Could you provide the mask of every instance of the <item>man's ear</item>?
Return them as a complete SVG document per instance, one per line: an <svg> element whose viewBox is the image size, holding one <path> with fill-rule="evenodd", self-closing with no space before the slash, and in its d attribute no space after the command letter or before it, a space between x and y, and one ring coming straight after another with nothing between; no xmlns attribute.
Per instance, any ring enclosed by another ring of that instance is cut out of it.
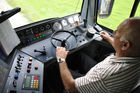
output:
<svg viewBox="0 0 140 93"><path fill-rule="evenodd" d="M130 42L128 41L124 41L123 40L121 49L123 50L127 50L130 46Z"/></svg>

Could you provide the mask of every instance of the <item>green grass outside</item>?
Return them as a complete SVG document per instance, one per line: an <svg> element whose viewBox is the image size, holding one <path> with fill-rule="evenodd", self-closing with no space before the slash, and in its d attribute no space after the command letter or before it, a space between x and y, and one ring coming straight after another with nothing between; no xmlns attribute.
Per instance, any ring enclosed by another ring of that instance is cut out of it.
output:
<svg viewBox="0 0 140 93"><path fill-rule="evenodd" d="M45 19L56 17L61 17L72 14L78 12L82 11L81 10L82 0L7 0L10 5L14 7L21 7L21 11L24 15L29 21L29 22L33 22ZM77 5L78 4L78 7L76 7ZM79 4L77 3L79 2Z"/></svg>
<svg viewBox="0 0 140 93"><path fill-rule="evenodd" d="M21 11L24 15L29 21L29 22L33 22L38 21L44 19L56 17L61 17L78 12L80 12L82 3L83 0L7 0L11 6L16 7L21 7ZM114 30L118 28L117 27L124 19L129 18L131 9L132 9L133 4L135 0L115 0L111 15L108 18L104 19L99 19L98 17L98 23L103 25L109 28ZM140 11L140 4L136 13L137 14L135 15L140 17L140 12L138 12L138 10ZM80 2L77 8L76 7L78 2Z"/></svg>

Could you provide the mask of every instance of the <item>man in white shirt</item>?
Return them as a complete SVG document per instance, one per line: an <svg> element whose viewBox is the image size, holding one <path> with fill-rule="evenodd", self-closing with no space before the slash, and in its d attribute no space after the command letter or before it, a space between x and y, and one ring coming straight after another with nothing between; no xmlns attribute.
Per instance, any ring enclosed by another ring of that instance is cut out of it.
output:
<svg viewBox="0 0 140 93"><path fill-rule="evenodd" d="M118 26L118 27L116 31L112 32L114 33L114 39L109 36L106 32L102 32L100 35L110 43L114 48L116 52L116 54L108 57L104 60L96 65L92 68L90 70L86 75L75 79L72 76L69 70L65 61L66 58L68 53L65 48L61 47L57 47L56 51L56 55L59 65L60 72L63 83L66 90L72 93L79 93L77 92L84 93L127 93L131 91L138 85L138 81L140 77L140 42L139 44L140 38L140 18L130 18L125 20Z"/></svg>

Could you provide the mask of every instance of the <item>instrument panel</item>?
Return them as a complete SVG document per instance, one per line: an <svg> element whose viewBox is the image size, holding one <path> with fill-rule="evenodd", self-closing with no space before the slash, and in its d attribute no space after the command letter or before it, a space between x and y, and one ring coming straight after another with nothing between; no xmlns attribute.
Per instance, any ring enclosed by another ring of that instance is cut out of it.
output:
<svg viewBox="0 0 140 93"><path fill-rule="evenodd" d="M100 40L102 39L99 34L95 34L97 31L91 26L87 26L90 28L83 28L87 30L82 31L80 28L81 27L84 25L82 20L80 14L74 14L72 15L67 16L60 18L55 18L41 21L37 23L30 24L26 26L15 29L21 41L22 46L21 51L28 54L42 62L48 62L53 59L56 58L56 47L59 46L65 47L66 49L70 51L75 49L77 50L84 45L88 43L94 39L98 39L97 38Z"/></svg>
<svg viewBox="0 0 140 93"><path fill-rule="evenodd" d="M83 20L82 22L80 14L76 14L72 15L60 18L56 18L45 20L35 23L20 27L15 29L21 41L22 45L26 46L33 43L37 42L46 38L50 37L51 34L57 31L64 30L68 30L72 29L81 24L83 24Z"/></svg>
<svg viewBox="0 0 140 93"><path fill-rule="evenodd" d="M95 39L102 40L102 39L98 33L97 35L97 30L95 30L92 26L88 26L88 28L83 28L87 30L82 31L79 27L83 27L83 22L81 18L80 14L75 14L60 18L54 18L46 20L44 20L31 24L20 27L15 29L15 30L17 34L20 39L21 43L20 45L22 46L17 52L13 60L13 64L8 77L3 93L24 93L28 91L30 93L43 93L43 77L44 63L50 62L56 58L56 47L59 46L65 47L68 50L73 52L79 49L83 46Z"/></svg>
<svg viewBox="0 0 140 93"><path fill-rule="evenodd" d="M15 56L14 55L12 62L13 60L13 63L10 71L6 82L5 85L3 92L4 93L43 93L43 83L44 65L43 63L20 51L16 51Z"/></svg>

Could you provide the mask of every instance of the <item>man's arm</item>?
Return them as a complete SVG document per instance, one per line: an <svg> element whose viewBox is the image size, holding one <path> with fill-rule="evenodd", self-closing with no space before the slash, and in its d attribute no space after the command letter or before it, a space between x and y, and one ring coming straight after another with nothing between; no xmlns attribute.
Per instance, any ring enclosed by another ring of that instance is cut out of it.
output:
<svg viewBox="0 0 140 93"><path fill-rule="evenodd" d="M110 37L110 35L106 32L102 32L100 33L101 37L103 37L105 39L114 47L114 43L113 45L114 41L112 37Z"/></svg>
<svg viewBox="0 0 140 93"><path fill-rule="evenodd" d="M78 91L75 86L75 81L72 76L69 70L65 61L66 57L67 57L68 51L66 51L66 49L62 47L57 47L56 54L57 59L61 58L65 60L64 61L60 62L59 63L60 72L63 83L66 90L72 93L78 93Z"/></svg>

